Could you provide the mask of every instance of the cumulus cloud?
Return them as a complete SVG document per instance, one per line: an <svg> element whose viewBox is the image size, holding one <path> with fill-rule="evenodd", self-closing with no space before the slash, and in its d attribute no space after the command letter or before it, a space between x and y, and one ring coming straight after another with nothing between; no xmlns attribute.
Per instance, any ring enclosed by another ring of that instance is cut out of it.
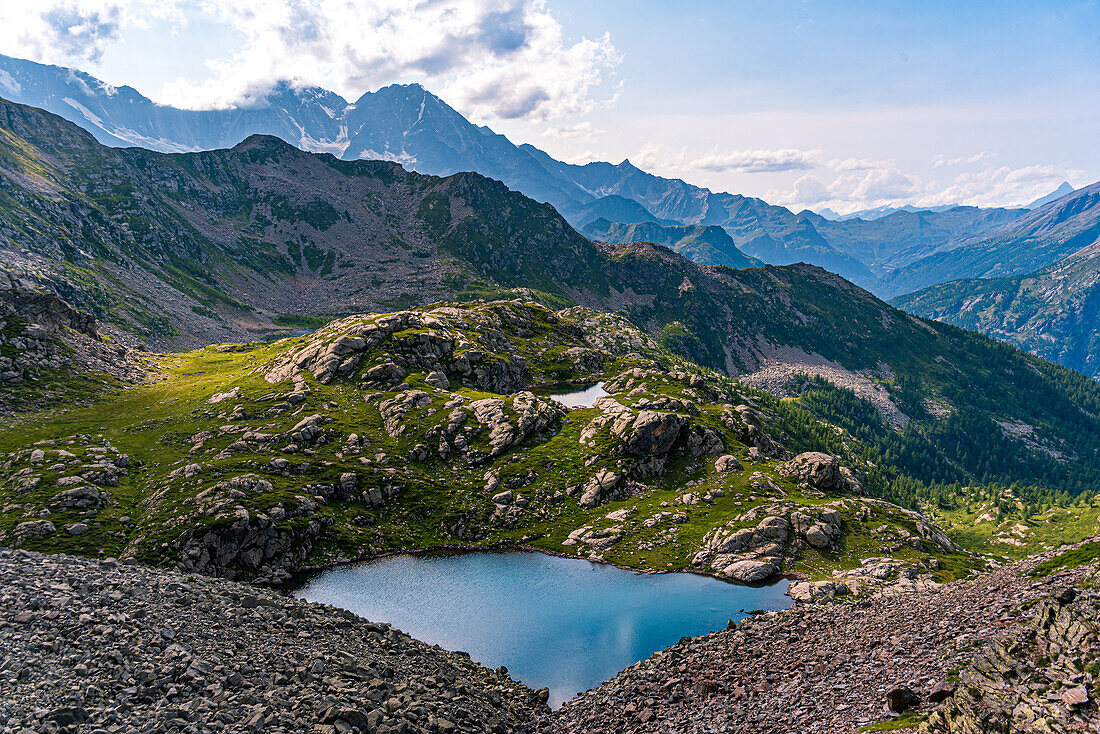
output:
<svg viewBox="0 0 1100 734"><path fill-rule="evenodd" d="M94 62L126 29L154 18L172 17L182 24L185 10L204 14L234 30L242 40L240 46L225 57L210 60L207 79L181 78L165 86L157 101L195 108L255 104L281 79L298 86L324 86L352 100L364 92L392 82L420 81L468 115L477 118L544 120L582 114L614 101L614 91L600 96L601 84L621 59L607 34L566 41L561 26L541 0L164 0L154 3L137 0L41 0L21 7L9 2L0 12L0 50L54 63Z"/></svg>
<svg viewBox="0 0 1100 734"><path fill-rule="evenodd" d="M1033 165L1014 169L1008 166L992 167L979 171L960 174L945 187L925 197L923 202L950 203L956 202L978 206L1021 205L1052 192L1065 180L1078 180L1085 175L1083 171L1051 165Z"/></svg>
<svg viewBox="0 0 1100 734"><path fill-rule="evenodd" d="M753 150L733 151L721 153L715 152L695 159L688 164L695 169L713 172L770 173L814 169L820 156L820 150L802 150L791 148L772 150Z"/></svg>
<svg viewBox="0 0 1100 734"><path fill-rule="evenodd" d="M817 177L811 174L805 174L796 180L789 198L794 201L807 206L818 204L832 198L829 187Z"/></svg>
<svg viewBox="0 0 1100 734"><path fill-rule="evenodd" d="M832 161L824 167L835 172L831 179L822 175L807 174L796 180L790 189L773 189L765 195L768 200L798 208L804 207L831 208L842 213L885 206L899 206L907 204L926 207L956 204L988 207L1021 205L1050 192L1064 180L1078 180L1085 174L1081 171L1050 165L1036 165L1014 168L1003 166L959 173L950 181L924 180L920 176L902 171L893 161L866 161L866 166L854 169L843 161ZM984 160L988 155L966 156L972 163ZM962 163L947 163L943 167Z"/></svg>
<svg viewBox="0 0 1100 734"><path fill-rule="evenodd" d="M171 18L183 22L175 0L160 2L141 0L35 0L35 2L7 2L0 4L0 51L12 55L23 56L47 63L64 64L96 64L110 45L119 40L126 29L144 27L152 20Z"/></svg>

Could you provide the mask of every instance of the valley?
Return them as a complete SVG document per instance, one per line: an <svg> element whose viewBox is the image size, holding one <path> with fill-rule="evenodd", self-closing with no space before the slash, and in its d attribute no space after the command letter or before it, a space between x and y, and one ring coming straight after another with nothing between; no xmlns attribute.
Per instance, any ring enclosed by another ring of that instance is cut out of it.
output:
<svg viewBox="0 0 1100 734"><path fill-rule="evenodd" d="M38 107L0 99L0 439L0 732L306 731L361 734L773 731L1072 732L1096 725L1098 673L1097 528L1100 511L1100 389L1094 345L1097 184L1033 202L1033 208L911 207L832 219L653 175L626 162L571 164L472 124L418 84L387 86L352 103L324 89L277 84L266 106L195 111L167 107L79 72L0 56L0 85Z"/></svg>

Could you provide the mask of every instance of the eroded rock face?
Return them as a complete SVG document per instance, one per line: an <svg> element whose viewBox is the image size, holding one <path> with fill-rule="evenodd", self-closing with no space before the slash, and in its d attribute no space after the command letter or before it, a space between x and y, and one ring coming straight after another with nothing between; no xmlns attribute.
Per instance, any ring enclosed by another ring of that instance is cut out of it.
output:
<svg viewBox="0 0 1100 734"><path fill-rule="evenodd" d="M1027 627L1012 637L984 647L962 674L961 684L951 692L943 706L932 713L921 729L922 734L992 734L1005 731L1063 733L1094 730L1100 717L1093 693L1100 679L1096 672L1100 658L1100 594L1094 590L1054 586L1049 597L1038 602L1027 621Z"/></svg>
<svg viewBox="0 0 1100 734"><path fill-rule="evenodd" d="M330 519L320 516L311 519L303 526L278 525L271 518L263 516L252 517L246 512L240 512L233 523L195 532L190 530L174 542L179 558L178 566L181 571L232 578L244 573L253 573L263 567L263 575L273 581L282 580L299 568Z"/></svg>

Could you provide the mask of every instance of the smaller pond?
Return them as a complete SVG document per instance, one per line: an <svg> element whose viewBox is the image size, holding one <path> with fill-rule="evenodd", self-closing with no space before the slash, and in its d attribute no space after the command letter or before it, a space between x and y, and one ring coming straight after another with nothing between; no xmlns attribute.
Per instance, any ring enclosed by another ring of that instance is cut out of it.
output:
<svg viewBox="0 0 1100 734"><path fill-rule="evenodd" d="M549 393L544 396L555 400L570 408L592 407L595 400L601 397L609 394L603 389L604 383L600 382L582 390L564 393Z"/></svg>
<svg viewBox="0 0 1100 734"><path fill-rule="evenodd" d="M615 676L619 671L678 641L683 636L694 636L724 628L729 620L743 619L746 610L784 608L789 605L785 582L758 588L734 585L713 578L687 573L641 575L607 565L526 552L404 555L324 571L294 593L301 598L344 608L372 621L387 622L421 640L449 649L467 651L474 660L490 668L506 665L512 677L534 688L549 687L553 707Z"/></svg>

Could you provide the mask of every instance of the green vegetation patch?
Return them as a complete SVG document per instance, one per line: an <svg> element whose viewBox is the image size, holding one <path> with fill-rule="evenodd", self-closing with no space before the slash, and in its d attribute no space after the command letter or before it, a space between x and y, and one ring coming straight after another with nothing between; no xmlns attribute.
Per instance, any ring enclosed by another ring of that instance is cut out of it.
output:
<svg viewBox="0 0 1100 734"><path fill-rule="evenodd" d="M1037 565L1028 572L1029 577L1043 577L1048 576L1056 572L1076 568L1082 565L1100 560L1100 541L1085 544L1060 554Z"/></svg>

